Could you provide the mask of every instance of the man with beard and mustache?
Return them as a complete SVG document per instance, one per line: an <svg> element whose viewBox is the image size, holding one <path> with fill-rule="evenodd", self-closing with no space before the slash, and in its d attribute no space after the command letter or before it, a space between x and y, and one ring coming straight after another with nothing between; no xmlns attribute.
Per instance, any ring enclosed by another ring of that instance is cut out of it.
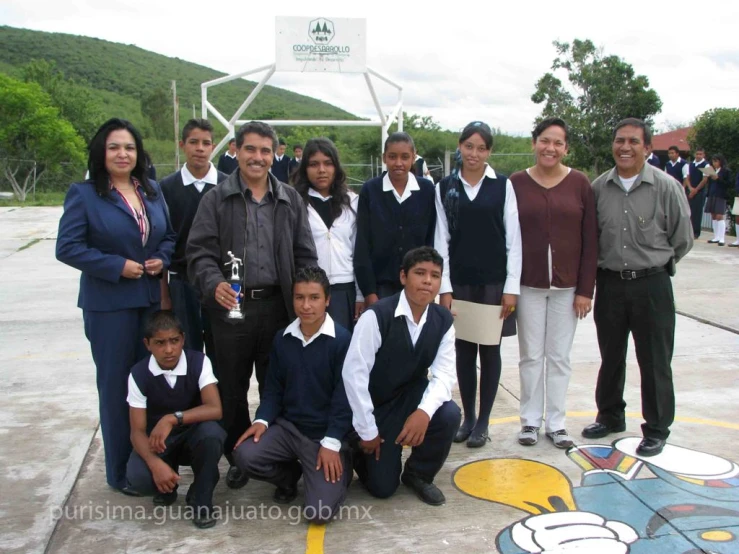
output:
<svg viewBox="0 0 739 554"><path fill-rule="evenodd" d="M295 317L292 299L293 274L296 267L317 265L317 256L303 201L295 189L282 183L269 173L278 143L275 131L263 122L249 122L240 128L235 136L239 169L203 198L192 226L187 246L188 276L198 290L211 319L216 351L219 384L223 405L222 423L228 434L223 448L230 465L225 484L231 488L242 488L249 477L234 465L231 452L236 441L251 425L247 399L250 378L255 365L261 398L269 362L269 352L277 330L285 327ZM240 272L240 293L229 285L231 253L244 262ZM239 305L244 318L230 319L227 312Z"/></svg>

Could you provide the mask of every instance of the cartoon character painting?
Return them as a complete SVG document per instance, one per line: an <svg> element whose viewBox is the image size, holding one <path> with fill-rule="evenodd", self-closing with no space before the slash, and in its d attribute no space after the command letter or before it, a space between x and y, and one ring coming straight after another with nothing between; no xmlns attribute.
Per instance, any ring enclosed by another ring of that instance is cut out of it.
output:
<svg viewBox="0 0 739 554"><path fill-rule="evenodd" d="M739 465L721 457L668 444L661 454L647 459L635 453L641 437L629 437L616 440L611 446L599 445L576 446L568 450L567 456L583 470L581 486L575 488L561 471L544 463L519 459L491 459L476 461L459 467L453 477L455 485L469 496L518 508L531 514L500 532L495 542L500 554L575 554L726 554L739 552Z"/></svg>

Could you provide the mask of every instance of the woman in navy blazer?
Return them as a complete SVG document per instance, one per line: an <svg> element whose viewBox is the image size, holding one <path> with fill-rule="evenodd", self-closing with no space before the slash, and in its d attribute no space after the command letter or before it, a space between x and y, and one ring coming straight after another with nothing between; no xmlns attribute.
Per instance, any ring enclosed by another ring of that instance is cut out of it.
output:
<svg viewBox="0 0 739 554"><path fill-rule="evenodd" d="M127 381L131 366L146 355L142 337L143 323L150 313L159 309L161 271L169 265L175 242L175 235L169 220L168 210L159 186L148 178L141 135L127 120L111 119L102 125L89 145L89 180L71 185L64 202L64 212L60 220L56 251L57 259L81 271L78 305L83 311L84 326L96 367L101 428L104 442L107 482L111 487L126 492L126 464L131 450L127 395Z"/></svg>

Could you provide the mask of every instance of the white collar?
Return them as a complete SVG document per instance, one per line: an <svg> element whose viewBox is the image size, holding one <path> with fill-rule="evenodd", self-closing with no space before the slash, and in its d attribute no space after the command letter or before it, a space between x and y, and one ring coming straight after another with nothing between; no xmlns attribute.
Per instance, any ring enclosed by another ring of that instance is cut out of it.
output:
<svg viewBox="0 0 739 554"><path fill-rule="evenodd" d="M308 345L318 337L323 334L335 338L335 325L333 320L327 312L324 321L317 333L315 333L307 342L300 328L300 319L297 318L284 330L283 337L289 334L302 341L304 347Z"/></svg>
<svg viewBox="0 0 739 554"><path fill-rule="evenodd" d="M186 357L183 351L177 364L173 370L163 370L158 364L154 356L150 355L148 366L149 371L155 376L164 375L185 376L187 373L187 362Z"/></svg>
<svg viewBox="0 0 739 554"><path fill-rule="evenodd" d="M324 197L317 191L311 187L309 187L308 191L308 195L319 199L325 202L331 199L331 195Z"/></svg>
<svg viewBox="0 0 739 554"><path fill-rule="evenodd" d="M408 175L408 181L407 181L403 196L405 197L411 192L420 190L420 187L416 178L414 174L409 172ZM383 178L383 192L388 192L393 191L397 192L392 183L389 177L389 173L386 173Z"/></svg>
<svg viewBox="0 0 739 554"><path fill-rule="evenodd" d="M202 182L215 185L218 183L217 169L211 162L209 165L209 169L206 175L201 179L195 178L188 169L186 164L182 166L181 172L183 183L186 186L190 185L196 182Z"/></svg>
<svg viewBox="0 0 739 554"><path fill-rule="evenodd" d="M226 151L225 154L227 156L233 159L236 159L236 154L233 154L233 156L230 152Z"/></svg>
<svg viewBox="0 0 739 554"><path fill-rule="evenodd" d="M694 165L697 165L706 162L706 158L703 158L700 162L694 159L693 162Z"/></svg>
<svg viewBox="0 0 739 554"><path fill-rule="evenodd" d="M394 317L404 316L411 322L416 325L413 313L407 299L405 291L404 289L400 295L399 301L394 313ZM426 321L429 307L427 306L417 325L418 327L422 327Z"/></svg>
<svg viewBox="0 0 739 554"><path fill-rule="evenodd" d="M667 162L673 166L677 165L679 163L683 160L682 159L681 157L677 157L679 158L674 162L673 162L670 160Z"/></svg>
<svg viewBox="0 0 739 554"><path fill-rule="evenodd" d="M283 156L281 156L275 155L275 159L279 162L282 160Z"/></svg>
<svg viewBox="0 0 739 554"><path fill-rule="evenodd" d="M485 178L489 177L492 179L496 179L496 174L492 167L488 164L485 164L485 171L481 179L474 185L472 185L465 180L462 176L462 172L459 173L459 177L463 184L469 187L473 188L478 185L480 185Z"/></svg>

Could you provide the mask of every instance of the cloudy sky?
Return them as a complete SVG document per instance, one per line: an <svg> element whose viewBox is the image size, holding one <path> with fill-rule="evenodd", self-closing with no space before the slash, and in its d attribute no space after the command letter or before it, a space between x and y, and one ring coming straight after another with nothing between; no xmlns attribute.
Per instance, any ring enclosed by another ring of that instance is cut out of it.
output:
<svg viewBox="0 0 739 554"><path fill-rule="evenodd" d="M463 0L459 2L366 1L268 2L251 0L226 2L105 0L0 0L0 24L39 30L84 35L124 43L198 63L226 73L236 73L274 62L274 17L283 15L365 18L367 22L367 62L370 67L404 87L404 110L431 116L445 128L458 130L471 120L481 119L512 134L527 134L541 107L530 101L537 79L550 69L555 53L552 40L590 39L608 55L615 54L632 64L637 73L646 75L663 102L663 112L656 117L657 130L689 121L712 107L739 107L739 1L720 0L712 3L674 2L512 1ZM269 84L319 98L361 116L377 116L362 76L276 73ZM379 82L375 87L387 112L396 102L397 92Z"/></svg>

